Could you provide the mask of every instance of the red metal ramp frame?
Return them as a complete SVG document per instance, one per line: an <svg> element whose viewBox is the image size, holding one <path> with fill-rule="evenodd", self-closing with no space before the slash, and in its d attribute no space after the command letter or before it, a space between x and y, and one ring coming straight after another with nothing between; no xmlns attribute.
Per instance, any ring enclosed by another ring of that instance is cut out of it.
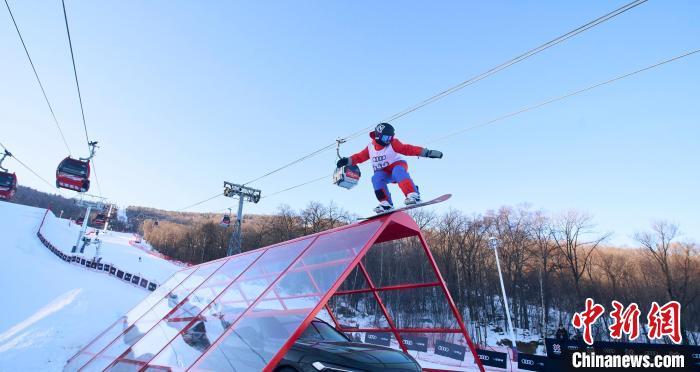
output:
<svg viewBox="0 0 700 372"><path fill-rule="evenodd" d="M406 213L398 212L389 215L357 223L192 267L177 273L137 307L105 331L68 361L65 370L107 370L117 367L143 371L170 370L220 370L227 365L234 369L272 371L317 314L324 308L333 316L327 303L332 296L349 293L337 290L356 266L363 274L370 288L359 290L373 295L389 324L389 329L368 328L359 331L392 332L403 351L408 352L400 333L420 332L431 333L457 333L464 337L479 369L484 370L458 311L417 224ZM373 245L409 237L418 237L436 278L433 282L404 284L387 287L376 287L361 260ZM425 287L440 288L459 327L455 328L397 328L380 296L382 292ZM264 322L277 322L275 338L260 331ZM192 338L202 329L207 343L196 344Z"/></svg>

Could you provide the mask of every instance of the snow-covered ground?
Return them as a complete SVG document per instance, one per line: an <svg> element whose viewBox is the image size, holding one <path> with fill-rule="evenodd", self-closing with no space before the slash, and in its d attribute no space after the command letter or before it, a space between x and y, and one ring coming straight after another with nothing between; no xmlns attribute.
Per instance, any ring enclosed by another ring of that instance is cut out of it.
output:
<svg viewBox="0 0 700 372"><path fill-rule="evenodd" d="M62 261L43 246L35 235L46 210L9 203L0 203L0 248L2 252L0 263L0 292L3 296L0 320L0 371L60 371L69 357L150 293L142 288L130 285L113 277ZM133 272L141 272L144 277L161 283L180 267L130 246L131 234L110 233L99 235L103 240L102 250L103 262L111 262ZM46 238L56 246L67 253L75 243L79 228L66 220L56 218L49 212L42 231ZM91 259L94 255L94 247L89 247L84 254Z"/></svg>
<svg viewBox="0 0 700 372"><path fill-rule="evenodd" d="M42 209L0 202L0 239L3 257L0 261L0 289L4 295L3 315L0 319L0 371L60 371L71 356L144 298L149 292L103 273L62 261L41 244L36 234L46 211ZM102 262L112 264L160 284L181 267L160 257L145 241L141 241L132 234L110 232L100 233ZM43 236L55 246L68 254L75 243L80 227L67 220L57 218L48 212L42 230ZM470 362L459 363L436 355L431 350L427 353L411 352L423 367L459 371L471 371L477 368ZM96 254L95 245L89 245L82 256L91 260ZM95 231L91 229L89 236L95 237ZM361 323L370 321L360 316ZM502 369L486 368L494 372ZM398 349L395 339L393 347Z"/></svg>

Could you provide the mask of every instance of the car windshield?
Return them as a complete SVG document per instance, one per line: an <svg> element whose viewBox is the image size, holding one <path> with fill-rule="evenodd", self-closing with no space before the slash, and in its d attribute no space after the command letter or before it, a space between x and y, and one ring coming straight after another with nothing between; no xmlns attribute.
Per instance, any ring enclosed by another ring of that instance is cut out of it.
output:
<svg viewBox="0 0 700 372"><path fill-rule="evenodd" d="M67 159L59 166L59 171L75 175L82 176L87 176L87 163L77 160L71 159Z"/></svg>
<svg viewBox="0 0 700 372"><path fill-rule="evenodd" d="M348 339L342 334L326 323L318 321L313 321L302 334L299 338L309 341L316 341L339 342L348 342Z"/></svg>
<svg viewBox="0 0 700 372"><path fill-rule="evenodd" d="M9 173L0 172L0 187L4 187L7 188L12 186L14 181L14 177Z"/></svg>

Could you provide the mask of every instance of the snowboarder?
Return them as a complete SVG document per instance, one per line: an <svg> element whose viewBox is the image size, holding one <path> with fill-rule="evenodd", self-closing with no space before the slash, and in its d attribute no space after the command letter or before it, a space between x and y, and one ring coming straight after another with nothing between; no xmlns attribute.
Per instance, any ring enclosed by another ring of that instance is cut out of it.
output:
<svg viewBox="0 0 700 372"><path fill-rule="evenodd" d="M379 205L373 210L377 213L393 210L392 198L387 186L390 183L397 183L406 198L404 204L409 205L415 204L421 201L419 190L408 173L408 164L401 155L434 158L442 158L443 154L439 151L403 143L396 138L393 126L387 123L379 123L369 135L372 140L366 148L350 157L344 157L338 160L337 168L350 165L356 165L371 159L374 172L372 182Z"/></svg>

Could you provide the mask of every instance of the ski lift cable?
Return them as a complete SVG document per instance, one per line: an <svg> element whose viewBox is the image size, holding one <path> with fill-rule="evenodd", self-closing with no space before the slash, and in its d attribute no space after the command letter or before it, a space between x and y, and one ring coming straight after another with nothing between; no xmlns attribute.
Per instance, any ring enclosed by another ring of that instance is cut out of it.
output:
<svg viewBox="0 0 700 372"><path fill-rule="evenodd" d="M328 174L299 184L265 195L261 196L261 200L262 199L270 197L301 187L314 183L331 178L334 174ZM218 213L226 210L230 210L236 207L235 205L230 207L220 209L211 213Z"/></svg>
<svg viewBox="0 0 700 372"><path fill-rule="evenodd" d="M301 187L314 183L331 178L334 174L328 174L299 184L280 190L274 192L266 195L261 196L261 200L262 199L270 197ZM230 207L220 209L211 213L218 213L226 210L230 210L236 207L235 205Z"/></svg>
<svg viewBox="0 0 700 372"><path fill-rule="evenodd" d="M72 152L61 127L58 121L52 106L48 98L47 94L39 76L24 40L7 0L5 0L5 3L11 18L24 50L34 74L51 114L54 122L64 144L68 152L69 156L72 156Z"/></svg>
<svg viewBox="0 0 700 372"><path fill-rule="evenodd" d="M65 0L62 0L62 5L65 24L68 40L74 74L75 82L76 84L83 125L87 144L90 151L90 140L86 123L82 98L77 72L72 44L72 41L68 23L65 4Z"/></svg>
<svg viewBox="0 0 700 372"><path fill-rule="evenodd" d="M484 72L470 78L459 83L397 113L381 121L384 122L391 122L407 115L462 89L497 73L505 69L544 51L590 29L632 9L648 1L649 0L635 0L566 33L558 37L525 52ZM334 147L337 142L334 142L299 158L283 165L245 183L243 185L249 184L271 175ZM345 141L355 138L363 134L372 129L375 125L370 125L341 139Z"/></svg>
<svg viewBox="0 0 700 372"><path fill-rule="evenodd" d="M102 198L102 192L101 187L97 173L96 168L96 164L94 159L92 159L92 170L94 174L96 183L98 188L98 193Z"/></svg>
<svg viewBox="0 0 700 372"><path fill-rule="evenodd" d="M570 92L517 110L497 117L465 128L441 137L432 140L426 143L430 144L450 138L468 131L493 124L504 120L542 107L583 93L618 81L681 59L695 54L700 53L700 49L696 49L685 53L656 63L625 74L614 77ZM324 176L319 178L310 180L306 182L269 194L262 197L269 197L275 195L313 183L329 178L329 176Z"/></svg>
<svg viewBox="0 0 700 372"><path fill-rule="evenodd" d="M649 0L635 0L600 17L543 44L542 44L487 71L468 79L437 94L384 120L386 122L390 122L407 115L431 103L441 99L463 88L486 78L515 64L539 53L551 47L561 43L583 32L638 6ZM356 136L364 133L366 129L351 135Z"/></svg>
<svg viewBox="0 0 700 372"><path fill-rule="evenodd" d="M311 184L325 179L329 179L334 175L332 174L328 174L330 175L326 175L292 186L275 192L262 196L261 199L266 198L274 196L291 190Z"/></svg>
<svg viewBox="0 0 700 372"><path fill-rule="evenodd" d="M77 71L72 44L72 40L69 28L65 4L65 0L62 0L62 6L66 30L71 57L72 64L79 102L83 126L87 145L88 146L89 156L88 161L94 156L94 149L96 142L91 141L88 132L85 116L84 109ZM95 180L98 186L99 195L102 196L102 193L97 173L95 170Z"/></svg>
<svg viewBox="0 0 700 372"><path fill-rule="evenodd" d="M429 144L444 140L454 136L462 134L468 131L483 127L515 116L526 112L531 111L556 102L561 101L566 99L594 89L638 74L649 70L678 60L699 53L700 49L696 49L676 56L636 70L631 72L608 79L570 92L517 110L489 120L462 129L444 136L439 137L427 142Z"/></svg>
<svg viewBox="0 0 700 372"><path fill-rule="evenodd" d="M175 211L183 211L194 207L217 198L223 196L223 193L219 192L218 193L208 198L198 202L179 209Z"/></svg>
<svg viewBox="0 0 700 372"><path fill-rule="evenodd" d="M30 167L23 162L13 153L11 157L26 169L33 174L38 178L45 183L51 188L56 188L57 192L63 197L65 197L61 190L56 187L55 184L52 184L36 172ZM2 147L4 151L9 151L5 145L1 143L0 142L0 147Z"/></svg>

